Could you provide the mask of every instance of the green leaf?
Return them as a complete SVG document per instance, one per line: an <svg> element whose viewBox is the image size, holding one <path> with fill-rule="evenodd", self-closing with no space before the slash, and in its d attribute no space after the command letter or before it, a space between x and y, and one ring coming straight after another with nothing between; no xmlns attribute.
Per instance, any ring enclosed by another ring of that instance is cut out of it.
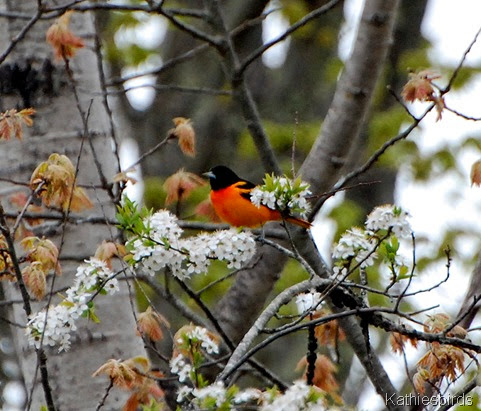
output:
<svg viewBox="0 0 481 411"><path fill-rule="evenodd" d="M164 408L162 404L158 402L153 399L151 399L151 401L149 405L142 405L141 407L142 411L162 411Z"/></svg>
<svg viewBox="0 0 481 411"><path fill-rule="evenodd" d="M398 277L397 275L397 280L402 280L411 278L411 272L407 266L404 265L400 267ZM414 274L413 277L415 276Z"/></svg>
<svg viewBox="0 0 481 411"><path fill-rule="evenodd" d="M83 312L85 313L82 313L82 317L86 317L87 319L92 321L97 324L100 323L100 320L95 313L95 309L94 304L91 300L87 305L88 307L88 309Z"/></svg>

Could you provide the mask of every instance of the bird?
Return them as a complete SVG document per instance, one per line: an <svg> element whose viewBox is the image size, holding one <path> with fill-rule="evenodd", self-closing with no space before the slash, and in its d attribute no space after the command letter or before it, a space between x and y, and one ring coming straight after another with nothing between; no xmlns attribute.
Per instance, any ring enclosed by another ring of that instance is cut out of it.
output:
<svg viewBox="0 0 481 411"><path fill-rule="evenodd" d="M223 165L219 165L212 168L203 175L209 178L211 188L210 197L213 207L219 218L223 221L233 226L253 228L262 226L269 221L277 221L284 220L307 229L311 228L311 223L300 218L290 215L282 215L280 211L271 209L264 205L258 207L250 201L251 192L257 185L241 178L233 171L229 168Z"/></svg>

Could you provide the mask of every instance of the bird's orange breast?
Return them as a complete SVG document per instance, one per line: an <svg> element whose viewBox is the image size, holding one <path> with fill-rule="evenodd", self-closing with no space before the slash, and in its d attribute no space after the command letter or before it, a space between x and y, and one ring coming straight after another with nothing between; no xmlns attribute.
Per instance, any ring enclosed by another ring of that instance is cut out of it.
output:
<svg viewBox="0 0 481 411"><path fill-rule="evenodd" d="M242 191L235 184L228 187L210 192L211 201L216 212L220 219L234 226L252 227L256 227L261 225L268 221L276 220L280 220L281 216L278 211L272 210L265 206L257 207L248 199L241 195Z"/></svg>

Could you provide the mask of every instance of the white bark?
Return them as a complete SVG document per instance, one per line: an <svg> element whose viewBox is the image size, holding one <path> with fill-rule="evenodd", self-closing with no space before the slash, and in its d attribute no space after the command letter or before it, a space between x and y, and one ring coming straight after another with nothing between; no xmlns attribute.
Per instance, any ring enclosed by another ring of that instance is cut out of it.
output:
<svg viewBox="0 0 481 411"><path fill-rule="evenodd" d="M65 410L94 410L102 397L109 382L106 378L92 378L92 373L109 358L124 359L137 355L145 355L142 342L135 334L135 323L127 288L123 285L120 292L114 296L98 296L95 301L96 312L101 320L100 324L89 323L84 319L78 320L79 330L73 337L73 343L69 352L58 354L56 349L47 350L47 366L56 409ZM65 74L61 77L65 82L59 89L57 96L37 95L33 105L37 112L33 127L22 141L0 142L0 176L26 182L38 163L46 160L51 153L56 152L67 155L76 164L82 142L83 126L62 61L54 65ZM70 62L80 94L82 109L86 112L92 101L89 119L90 136L93 140L96 152L106 176L111 178L116 169L111 140L108 133L108 118L101 101L96 56L93 50L91 40ZM67 225L61 255L91 256L103 239L111 239L116 230L112 227L86 225ZM53 21L38 21L8 57L7 63L22 63L30 59L38 69L45 58L53 60L53 54L45 40L46 29ZM35 351L28 345L23 329L16 328L13 334L28 392L35 386L31 409L38 410L45 400L37 372L37 380L33 381L37 360ZM89 185L100 185L99 175L87 140L85 139L80 163L79 183ZM95 204L95 208L84 213L113 216L114 209L105 191L89 189L88 194ZM0 54L7 48L9 40L16 35L28 21L16 19L0 23ZM92 39L93 30L92 15L85 13L73 15L72 21L75 32L85 39ZM0 8L34 15L37 5L37 0L0 0ZM55 288L71 285L78 262L62 263L63 277L57 278ZM126 399L127 393L112 389L103 409L120 409ZM17 323L26 324L27 320L21 303L13 306L11 319ZM19 98L9 96L1 96L1 111L23 104ZM59 225L49 232L49 238L59 246L63 227ZM7 291L8 298L19 299L18 286L8 286ZM34 312L45 305L45 301L33 305ZM2 183L0 191L13 186ZM61 300L56 295L52 301L55 305ZM2 204L6 207L8 202L2 197Z"/></svg>

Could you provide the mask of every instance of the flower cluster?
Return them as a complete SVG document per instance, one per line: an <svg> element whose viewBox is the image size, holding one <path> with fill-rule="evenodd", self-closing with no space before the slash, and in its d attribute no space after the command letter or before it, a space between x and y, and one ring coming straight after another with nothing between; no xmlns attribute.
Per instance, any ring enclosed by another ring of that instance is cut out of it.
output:
<svg viewBox="0 0 481 411"><path fill-rule="evenodd" d="M50 346L59 346L59 351L67 351L70 347L70 342L71 332L75 331L76 327L75 323L78 318L86 313L93 315L93 309L89 302L92 292L101 288L111 295L119 290L118 279L112 278L113 274L104 261L92 258L77 268L76 277L73 286L66 291L66 296L62 302L55 306L51 306L46 310L42 310L31 317L27 325L26 332L30 345L39 348L43 337L43 344Z"/></svg>
<svg viewBox="0 0 481 411"><path fill-rule="evenodd" d="M189 345L200 343L201 348L208 354L219 354L219 349L218 342L216 342L212 336L204 327L197 326L184 333L181 339L177 340L177 344L184 344L186 339Z"/></svg>
<svg viewBox="0 0 481 411"><path fill-rule="evenodd" d="M172 373L178 376L178 380L182 383L187 381L190 377L190 374L192 370L192 365L188 361L182 354L178 354L177 356L173 357L170 363L170 369Z"/></svg>
<svg viewBox="0 0 481 411"><path fill-rule="evenodd" d="M188 278L191 274L206 272L212 259L226 261L229 268L239 268L253 257L255 250L255 242L251 232L239 232L234 229L220 231L210 234L203 233L196 236L181 238L182 230L177 223L177 218L167 211L163 210L156 213L144 220L145 232L133 236L127 244L127 248L131 251L134 264L141 266L151 275L162 268L169 267L174 275L180 278Z"/></svg>
<svg viewBox="0 0 481 411"><path fill-rule="evenodd" d="M240 391L235 385L227 389L222 382L218 382L199 388L191 388L185 385L180 387L177 393L177 402L182 403L185 399L205 410L235 410L244 405L248 404L255 405L256 409L263 411L289 411L293 410L312 411L322 411L327 409L325 405L324 394L321 390L314 386L310 386L301 380L297 380L284 394L280 394L277 390L270 390L263 392L257 389L250 388Z"/></svg>
<svg viewBox="0 0 481 411"><path fill-rule="evenodd" d="M179 377L179 382L185 382L187 378L191 378L191 372L202 363L204 353L211 354L219 354L219 346L217 336L203 327L191 325L187 325L178 330L174 337L175 351L174 355L170 363L171 372Z"/></svg>
<svg viewBox="0 0 481 411"><path fill-rule="evenodd" d="M184 383L188 382L194 386L192 387L184 385L179 390L177 394L177 402L181 403L186 399L196 398L202 403L207 397L214 398L214 402L219 407L225 400L225 389L223 385L214 385L205 387L203 379L198 370L204 361L206 354L219 354L219 342L217 336L203 327L191 325L186 325L177 331L174 337L174 355L170 362L170 370L172 374L177 375L179 382Z"/></svg>
<svg viewBox="0 0 481 411"><path fill-rule="evenodd" d="M251 396L237 397L243 401L236 401L236 397L235 393L238 391L237 387L233 386L227 389L222 382L215 382L215 383L198 388L193 388L186 386L181 386L177 392L177 402L181 403L187 400L191 404L196 404L196 409L209 410L232 410L237 408L232 407L232 402L238 404L248 402Z"/></svg>
<svg viewBox="0 0 481 411"><path fill-rule="evenodd" d="M76 277L74 284L67 292L73 295L81 295L98 289L102 287L108 294L113 294L119 290L118 280L113 278L113 272L108 266L106 262L95 258L91 258L77 268Z"/></svg>
<svg viewBox="0 0 481 411"><path fill-rule="evenodd" d="M82 306L78 304L69 307L62 304L49 308L48 313L42 310L29 320L26 331L30 345L40 348L42 333L44 336L43 344L51 346L59 346L59 352L63 351L67 351L70 346L70 333L76 330L75 320L78 312L78 308Z"/></svg>
<svg viewBox="0 0 481 411"><path fill-rule="evenodd" d="M192 393L195 398L199 404L201 404L208 399L210 403L214 402L216 409L220 408L227 400L227 394L225 386L222 382L217 382L211 385L198 389L199 388L194 389Z"/></svg>
<svg viewBox="0 0 481 411"><path fill-rule="evenodd" d="M324 398L324 393L317 387L307 385L303 380L297 381L283 394L274 389L263 392L257 389L251 388L247 388L241 391L234 385L227 389L221 381L198 388L192 388L185 385L181 386L177 392L177 402L182 403L186 400L204 410L237 410L241 406L249 404L254 406L261 411L289 411L293 410L316 411L322 411L326 409Z"/></svg>
<svg viewBox="0 0 481 411"><path fill-rule="evenodd" d="M264 405L259 409L262 411L282 411L301 410L305 411L312 410L321 411L327 409L324 404L322 393L317 387L307 385L305 381L298 380L281 395L276 396L271 402Z"/></svg>
<svg viewBox="0 0 481 411"><path fill-rule="evenodd" d="M368 216L366 222L366 228L371 231L374 232L382 230L387 230L391 229L394 234L399 238L406 238L410 236L412 231L409 223L407 219L409 215L407 212L398 207L390 205L384 205L375 208Z"/></svg>
<svg viewBox="0 0 481 411"><path fill-rule="evenodd" d="M253 401L257 402L262 398L263 394L259 389L251 388L246 388L246 389L235 394L234 398L233 399L234 404L237 404L248 403Z"/></svg>
<svg viewBox="0 0 481 411"><path fill-rule="evenodd" d="M271 209L280 211L288 214L293 213L297 213L305 218L310 209L307 198L311 193L309 190L309 184L302 182L300 177L293 181L283 177L279 177L272 175L265 175L264 184L253 189L251 193L251 202L259 208L262 204Z"/></svg>
<svg viewBox="0 0 481 411"><path fill-rule="evenodd" d="M410 237L412 231L408 219L408 213L398 207L391 205L386 205L375 208L367 218L365 225L367 229L363 229L355 227L347 231L340 239L333 251L333 257L336 261L336 265L333 270L334 274L343 276L348 274L348 268L352 260L362 268L365 268L374 264L375 260L380 256L388 265L393 274L393 278L396 278L395 267L400 268L399 273L405 274L407 268L404 263L402 257L398 254L399 246L399 239Z"/></svg>
<svg viewBox="0 0 481 411"><path fill-rule="evenodd" d="M363 230L354 226L353 228L348 230L340 239L332 254L334 259L346 260L353 259L361 264L362 268L372 265L376 256L375 249L376 251L376 240L373 238Z"/></svg>

